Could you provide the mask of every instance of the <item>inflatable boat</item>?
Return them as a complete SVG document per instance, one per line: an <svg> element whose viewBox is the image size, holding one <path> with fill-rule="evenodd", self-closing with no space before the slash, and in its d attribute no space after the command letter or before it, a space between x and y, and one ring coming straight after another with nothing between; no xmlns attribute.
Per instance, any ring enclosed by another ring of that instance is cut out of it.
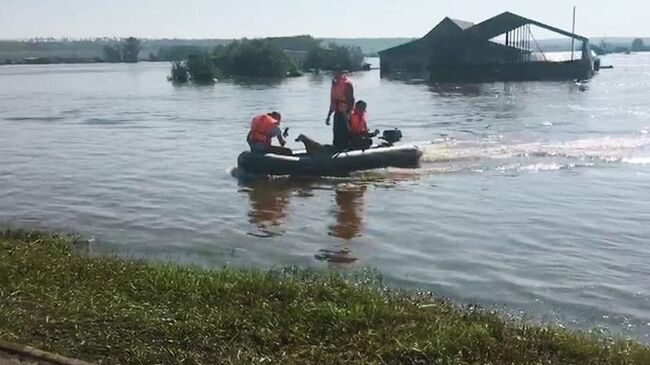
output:
<svg viewBox="0 0 650 365"><path fill-rule="evenodd" d="M293 151L289 154L271 153L264 154L248 152L241 153L238 158L238 167L241 172L252 175L303 176L346 176L355 171L392 167L405 168L414 168L419 167L419 162L423 152L415 145L393 145L402 138L401 130L385 130L381 137L382 143L364 150L356 150L336 152L326 148L319 149L317 153L304 151ZM301 140L302 134L297 140Z"/></svg>
<svg viewBox="0 0 650 365"><path fill-rule="evenodd" d="M384 146L372 147L366 150L358 150L334 153L322 153L311 155L301 150L291 155L282 155L270 153L264 154L254 153L247 151L240 154L238 158L238 166L241 171L248 174L257 175L323 176L346 176L355 171L392 167L407 168L418 168L422 152L416 145L401 145L399 146Z"/></svg>

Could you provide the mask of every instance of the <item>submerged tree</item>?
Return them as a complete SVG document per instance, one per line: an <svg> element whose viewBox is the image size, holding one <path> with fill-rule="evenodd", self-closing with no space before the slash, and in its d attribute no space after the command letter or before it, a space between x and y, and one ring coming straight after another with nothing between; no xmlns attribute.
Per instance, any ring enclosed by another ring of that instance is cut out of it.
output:
<svg viewBox="0 0 650 365"><path fill-rule="evenodd" d="M128 62L133 63L138 62L138 54L142 48L140 39L130 37L123 40L118 44L105 45L103 48L104 60L107 62Z"/></svg>
<svg viewBox="0 0 650 365"><path fill-rule="evenodd" d="M198 54L194 55L190 55L186 61L172 61L171 75L168 78L168 80L179 84L191 81L197 84L209 84L214 83L216 74L215 69L214 62L211 56L206 54Z"/></svg>
<svg viewBox="0 0 650 365"><path fill-rule="evenodd" d="M287 56L271 41L264 39L256 39L252 40L245 39L231 43L227 46L217 47L213 53L215 57L215 64L221 73L227 76L265 78L278 78L285 77L290 67L291 62Z"/></svg>
<svg viewBox="0 0 650 365"><path fill-rule="evenodd" d="M319 41L307 36L285 38L245 39L234 41L228 45L216 47L211 54L204 54L204 49L199 47L175 46L168 49L161 49L158 54L158 59L169 59L176 61L185 53L193 52L184 57L184 62L176 62L172 64L172 73L169 79L178 82L191 81L197 83L213 82L216 75L226 77L264 79L274 79L301 75L299 66L305 69L312 68L330 70L339 66L351 71L362 70L364 57L360 48L340 46L332 43L327 47L322 47ZM295 62L289 57L288 52L298 52L308 49L306 56L300 52L300 56L305 56L304 62L300 57L295 57Z"/></svg>
<svg viewBox="0 0 650 365"><path fill-rule="evenodd" d="M364 58L362 51L359 47L348 47L342 46L332 43L330 43L326 49L320 46L312 47L308 52L305 62L305 68L312 69L316 69L331 70L338 66L350 71L357 71L362 69Z"/></svg>
<svg viewBox="0 0 650 365"><path fill-rule="evenodd" d="M172 64L171 74L168 79L175 83L185 83L189 81L188 71L184 61L173 61Z"/></svg>
<svg viewBox="0 0 650 365"><path fill-rule="evenodd" d="M138 62L138 56L141 49L142 49L141 42L138 38L130 37L122 41L122 58L123 62L135 63Z"/></svg>
<svg viewBox="0 0 650 365"><path fill-rule="evenodd" d="M646 50L646 47L644 43L643 39L639 38L635 38L633 42L631 48L631 50L637 52Z"/></svg>
<svg viewBox="0 0 650 365"><path fill-rule="evenodd" d="M190 78L193 82L206 84L207 83L213 83L215 78L215 69L214 62L211 56L204 54L198 55L190 55L188 59L185 63L186 68Z"/></svg>
<svg viewBox="0 0 650 365"><path fill-rule="evenodd" d="M117 45L105 45L103 48L104 61L114 63L121 62L122 60L122 54L121 49L122 48Z"/></svg>
<svg viewBox="0 0 650 365"><path fill-rule="evenodd" d="M327 57L327 50L319 46L314 46L309 50L305 59L304 66L307 69L325 69L325 60Z"/></svg>

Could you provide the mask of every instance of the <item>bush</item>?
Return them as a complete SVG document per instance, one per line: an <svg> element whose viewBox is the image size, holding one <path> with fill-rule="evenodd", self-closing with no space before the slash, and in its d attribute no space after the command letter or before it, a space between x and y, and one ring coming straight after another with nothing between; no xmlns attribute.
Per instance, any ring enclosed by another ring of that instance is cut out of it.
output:
<svg viewBox="0 0 650 365"><path fill-rule="evenodd" d="M138 56L141 49L142 49L141 42L138 38L130 37L123 40L121 45L122 47L122 62L134 63L138 62Z"/></svg>
<svg viewBox="0 0 650 365"><path fill-rule="evenodd" d="M216 76L215 73L214 61L210 55L205 54L203 55L191 55L185 63L185 66L191 80L196 83L213 83Z"/></svg>
<svg viewBox="0 0 650 365"><path fill-rule="evenodd" d="M125 62L134 63L138 62L138 57L139 53L142 48L140 39L130 37L123 40L118 44L107 45L103 47L104 59L105 61L114 63Z"/></svg>
<svg viewBox="0 0 650 365"><path fill-rule="evenodd" d="M298 68L295 64L291 63L288 70L286 74L287 77L299 77L303 75L303 74Z"/></svg>
<svg viewBox="0 0 650 365"><path fill-rule="evenodd" d="M276 78L281 78L286 76L291 63L287 56L276 46L270 40L264 39L256 39L252 40L244 39L232 43L227 46L222 46L215 49L214 54L216 67L224 76L233 77Z"/></svg>
<svg viewBox="0 0 650 365"><path fill-rule="evenodd" d="M172 62L171 74L167 79L175 83L185 83L189 81L199 84L206 84L213 83L215 79L215 70L212 58L208 55L192 55L185 61L176 61Z"/></svg>
<svg viewBox="0 0 650 365"><path fill-rule="evenodd" d="M631 46L631 50L635 52L642 52L648 50L649 48L645 46L643 39L639 38L635 38Z"/></svg>
<svg viewBox="0 0 650 365"><path fill-rule="evenodd" d="M304 65L306 69L312 69L331 70L338 66L350 71L360 71L363 67L364 57L362 51L359 47L350 47L340 46L330 42L328 48L317 46L312 47L308 52Z"/></svg>
<svg viewBox="0 0 650 365"><path fill-rule="evenodd" d="M186 68L185 62L181 61L172 62L172 66L171 73L169 80L175 83L185 83L189 81L187 66Z"/></svg>
<svg viewBox="0 0 650 365"><path fill-rule="evenodd" d="M321 47L320 42L309 36L272 38L235 41L225 46L219 46L213 50L211 55L206 54L204 48L189 46L175 46L160 50L157 58L161 60L168 59L174 61L186 60L182 64L175 62L172 66L172 73L169 79L176 82L185 82L189 80L200 83L213 82L216 74L224 77L274 79L301 76L298 59L295 64L283 50L298 51L309 49L302 65L302 69L316 69L331 70L337 66L352 71L362 70L364 57L360 48L340 46L332 43L326 48ZM183 70L187 76L185 80Z"/></svg>

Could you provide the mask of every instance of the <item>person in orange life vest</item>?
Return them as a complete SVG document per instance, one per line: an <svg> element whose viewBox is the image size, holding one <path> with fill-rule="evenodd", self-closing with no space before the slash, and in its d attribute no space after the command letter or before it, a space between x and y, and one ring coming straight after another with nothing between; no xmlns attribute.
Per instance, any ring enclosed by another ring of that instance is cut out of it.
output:
<svg viewBox="0 0 650 365"><path fill-rule="evenodd" d="M376 136L379 132L378 129L371 133L368 131L366 119L366 115L367 103L361 100L359 100L355 105L349 119L349 128L350 149L360 149L364 150L369 148L372 144L372 137Z"/></svg>
<svg viewBox="0 0 650 365"><path fill-rule="evenodd" d="M271 146L272 139L276 136L281 146L286 144L279 126L281 121L281 114L275 111L270 113L259 115L253 118L250 130L247 137L247 141L250 147L252 152L261 153L267 153L272 152L274 153L287 154L284 147Z"/></svg>
<svg viewBox="0 0 650 365"><path fill-rule="evenodd" d="M333 144L336 149L343 150L347 148L349 144L348 127L348 119L354 105L354 89L352 83L344 74L341 68L337 66L334 71L334 76L331 87L330 108L326 120L326 125L330 125L330 119L334 114L333 133Z"/></svg>

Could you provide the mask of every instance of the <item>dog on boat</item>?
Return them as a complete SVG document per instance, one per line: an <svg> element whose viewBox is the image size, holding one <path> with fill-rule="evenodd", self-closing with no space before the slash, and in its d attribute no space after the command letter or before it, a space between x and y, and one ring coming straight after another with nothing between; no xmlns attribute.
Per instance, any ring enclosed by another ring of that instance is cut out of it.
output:
<svg viewBox="0 0 650 365"><path fill-rule="evenodd" d="M324 146L308 137L302 134L301 134L294 140L297 142L302 142L304 145L306 150L309 155L317 154L323 151L324 147Z"/></svg>

